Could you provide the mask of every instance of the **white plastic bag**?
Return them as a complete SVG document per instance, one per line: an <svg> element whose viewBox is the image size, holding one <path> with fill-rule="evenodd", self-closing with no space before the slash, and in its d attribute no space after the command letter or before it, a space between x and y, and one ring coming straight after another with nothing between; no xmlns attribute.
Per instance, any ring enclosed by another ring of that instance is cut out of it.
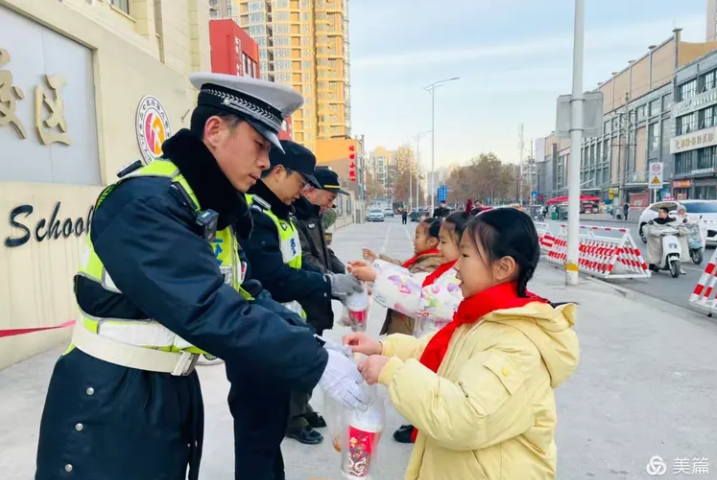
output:
<svg viewBox="0 0 717 480"><path fill-rule="evenodd" d="M385 426L385 409L383 403L383 399L379 397L376 385L370 386L364 383L363 388L372 400L366 412L345 409L342 422L344 426L343 444L341 450L341 471L344 478L351 480L370 480L375 478L378 445Z"/></svg>
<svg viewBox="0 0 717 480"><path fill-rule="evenodd" d="M369 304L369 298L365 287L362 292L354 293L346 298L345 304L345 308L348 318L348 323L353 332L365 332L367 327Z"/></svg>

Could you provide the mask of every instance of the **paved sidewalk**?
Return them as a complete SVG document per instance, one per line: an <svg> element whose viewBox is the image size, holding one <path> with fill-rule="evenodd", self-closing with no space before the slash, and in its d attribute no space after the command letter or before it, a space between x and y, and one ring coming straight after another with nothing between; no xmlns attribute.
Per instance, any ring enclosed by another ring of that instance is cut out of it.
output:
<svg viewBox="0 0 717 480"><path fill-rule="evenodd" d="M672 473L675 458L707 457L710 464L708 474L693 474L690 478L717 479L717 416L714 412L714 403L717 398L717 325L711 319L639 294L623 293L604 283L586 280L578 287L568 288L563 285L563 274L548 264L539 268L530 289L555 301L576 301L580 304L577 329L581 342L581 364L574 377L556 391L559 416L557 439L559 453L559 478L567 480L594 479L649 479L646 466L651 457L661 455L667 466L666 478L681 478ZM54 360L63 348L32 358L0 373L0 480L31 480L33 476L38 426L48 380ZM205 455L202 472L202 480L233 480L232 423L226 404L228 388L222 366L200 368L207 411ZM357 259L363 245L406 259L410 254L410 242L415 224L404 227L397 218L381 224L352 225L338 230L334 236L335 251L343 259ZM339 456L327 441L319 446L304 446L288 439L283 445L289 480L339 479ZM396 444L389 435L403 420L389 405L387 431L381 442L377 480L401 480L407 464L411 446ZM370 317L370 333L377 333L385 311L374 305ZM329 334L336 340L349 331L343 327L338 327ZM323 404L318 389L312 403L320 411Z"/></svg>

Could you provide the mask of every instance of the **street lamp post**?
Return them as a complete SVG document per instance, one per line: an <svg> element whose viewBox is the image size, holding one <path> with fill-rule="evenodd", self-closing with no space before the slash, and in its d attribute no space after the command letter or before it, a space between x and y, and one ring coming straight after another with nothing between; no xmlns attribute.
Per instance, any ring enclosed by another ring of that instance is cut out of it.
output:
<svg viewBox="0 0 717 480"><path fill-rule="evenodd" d="M418 173L418 167L420 160L419 152L420 150L420 138L424 135L433 131L429 130L417 134L413 137L416 142L416 156L415 160L417 173ZM409 168L409 206L413 207L412 206L412 196L413 188L412 184L413 174L413 161L411 161ZM418 205L418 191L419 189L418 176L417 174L416 191L416 205Z"/></svg>
<svg viewBox="0 0 717 480"><path fill-rule="evenodd" d="M435 207L434 203L435 191L435 89L449 82L459 80L460 77L454 77L434 82L423 89L431 94L431 144L431 180L430 185L431 211L431 216Z"/></svg>
<svg viewBox="0 0 717 480"><path fill-rule="evenodd" d="M584 0L575 0L574 40L571 109L570 134L570 162L568 172L568 227L567 256L565 265L566 275L566 285L573 286L578 284L579 238L579 200L581 187L580 182L580 169L582 152L583 120L583 107L584 103L583 88L584 60L584 23L585 11Z"/></svg>

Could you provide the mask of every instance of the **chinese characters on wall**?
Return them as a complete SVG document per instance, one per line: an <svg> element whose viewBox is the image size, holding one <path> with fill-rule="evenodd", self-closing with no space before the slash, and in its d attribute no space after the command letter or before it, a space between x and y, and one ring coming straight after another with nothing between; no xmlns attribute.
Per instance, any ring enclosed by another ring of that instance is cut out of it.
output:
<svg viewBox="0 0 717 480"><path fill-rule="evenodd" d="M32 96L34 101L34 127L39 140L43 145L62 144L69 146L73 143L68 131L68 126L64 116L64 102L61 95L61 91L66 82L61 75L44 75L44 85L36 85ZM27 97L25 91L20 87L13 84L13 75L11 71L11 56L7 50L0 48L0 128L7 127L12 128L22 141L28 138L27 128L18 116L17 111Z"/></svg>

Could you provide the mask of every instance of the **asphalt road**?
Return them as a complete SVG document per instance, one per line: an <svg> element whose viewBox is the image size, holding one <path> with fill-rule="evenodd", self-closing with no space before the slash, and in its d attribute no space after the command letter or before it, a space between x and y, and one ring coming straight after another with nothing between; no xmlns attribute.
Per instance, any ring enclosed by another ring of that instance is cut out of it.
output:
<svg viewBox="0 0 717 480"><path fill-rule="evenodd" d="M714 249L709 248L704 254L703 263L698 266L691 262L682 264L682 268L685 274L676 279L671 277L668 271L662 271L658 273L653 273L650 279L612 279L610 283L634 290L643 294L660 299L678 306L686 307L688 299L704 270L704 267L714 252ZM591 222L581 220L581 225L586 225L602 227L628 228L635 242L645 258L647 246L640 239L638 233L638 224L629 222L609 222L601 221ZM552 233L557 234L560 228L565 222L547 220L546 222L550 227ZM601 232L600 235L618 237L620 233Z"/></svg>

